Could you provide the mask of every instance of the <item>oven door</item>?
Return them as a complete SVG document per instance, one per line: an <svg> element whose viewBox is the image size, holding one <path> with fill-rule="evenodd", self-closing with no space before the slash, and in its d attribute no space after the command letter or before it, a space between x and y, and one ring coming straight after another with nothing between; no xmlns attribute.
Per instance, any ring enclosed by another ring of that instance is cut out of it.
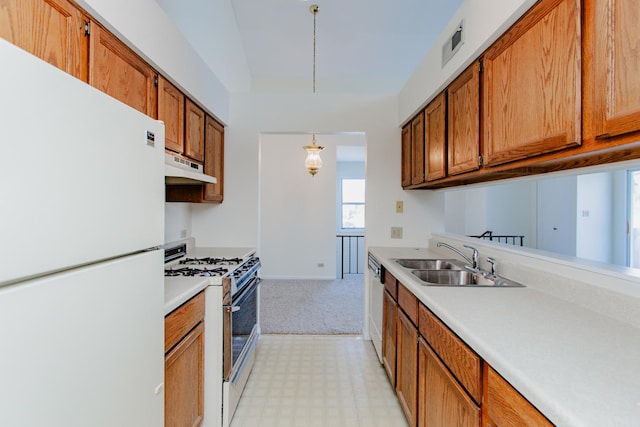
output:
<svg viewBox="0 0 640 427"><path fill-rule="evenodd" d="M258 290L261 279L255 276L243 289L240 295L234 296L231 305L224 305L224 312L223 349L224 353L223 362L223 375L224 381L234 382L241 372L246 358L251 351L258 337Z"/></svg>

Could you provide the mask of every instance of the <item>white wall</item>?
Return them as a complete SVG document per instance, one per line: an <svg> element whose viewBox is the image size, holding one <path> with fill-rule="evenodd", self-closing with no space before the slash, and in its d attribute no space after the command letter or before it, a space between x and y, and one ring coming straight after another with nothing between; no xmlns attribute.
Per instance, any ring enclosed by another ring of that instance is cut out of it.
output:
<svg viewBox="0 0 640 427"><path fill-rule="evenodd" d="M201 55L204 61L230 92L245 92L249 90L251 83L251 78L240 34L237 25L231 1L227 0L156 0L157 2L172 20L180 29L189 42Z"/></svg>
<svg viewBox="0 0 640 427"><path fill-rule="evenodd" d="M321 153L324 165L315 176L311 176L303 165L306 153L301 146L311 144L312 135L290 134L263 134L260 138L260 229L261 276L265 278L332 279L336 278L335 245L336 155L336 141L341 136L329 135L316 135L317 144L326 147Z"/></svg>
<svg viewBox="0 0 640 427"><path fill-rule="evenodd" d="M193 206L193 232L200 244L210 246L258 246L258 195L260 158L258 148L261 133L306 133L312 131L320 133L361 132L366 133L367 153L367 185L366 196L367 204L366 233L367 245L424 246L431 231L443 229L444 194L439 192L421 191L403 191L400 186L400 130L397 126L397 97L384 95L347 94L237 94L231 96L231 108L230 125L225 135L225 202L219 206ZM390 226L403 226L403 240L390 239ZM404 200L404 214L395 213L395 200Z"/></svg>
<svg viewBox="0 0 640 427"><path fill-rule="evenodd" d="M134 50L157 70L223 122L227 123L229 112L228 106L229 98L228 91L208 66L190 45L176 26L154 0L78 0L77 3ZM224 39L211 41L212 45L216 43L225 43Z"/></svg>
<svg viewBox="0 0 640 427"><path fill-rule="evenodd" d="M399 101L398 122L403 123L412 117L414 113L424 106L440 92L507 29L534 4L537 0L466 0L448 24L442 34L417 68L399 94ZM441 58L442 45L454 31L464 18L464 43L450 61L443 68Z"/></svg>
<svg viewBox="0 0 640 427"><path fill-rule="evenodd" d="M192 236L191 231L191 203L165 203L165 236L164 243L170 243L175 242L184 238Z"/></svg>

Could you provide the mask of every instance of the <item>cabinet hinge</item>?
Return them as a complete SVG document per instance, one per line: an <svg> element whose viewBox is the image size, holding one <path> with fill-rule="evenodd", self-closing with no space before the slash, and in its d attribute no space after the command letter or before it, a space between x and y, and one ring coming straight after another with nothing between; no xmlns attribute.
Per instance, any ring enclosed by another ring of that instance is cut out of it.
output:
<svg viewBox="0 0 640 427"><path fill-rule="evenodd" d="M483 166L484 162L483 156L481 155L479 155L478 160L478 164L479 166Z"/></svg>
<svg viewBox="0 0 640 427"><path fill-rule="evenodd" d="M158 78L156 75L154 78L154 87L156 87L157 89L158 85Z"/></svg>
<svg viewBox="0 0 640 427"><path fill-rule="evenodd" d="M484 61L482 60L480 61L479 62L479 73L482 73L484 69Z"/></svg>
<svg viewBox="0 0 640 427"><path fill-rule="evenodd" d="M90 23L87 21L85 21L84 26L84 34L85 36L89 36L90 34Z"/></svg>

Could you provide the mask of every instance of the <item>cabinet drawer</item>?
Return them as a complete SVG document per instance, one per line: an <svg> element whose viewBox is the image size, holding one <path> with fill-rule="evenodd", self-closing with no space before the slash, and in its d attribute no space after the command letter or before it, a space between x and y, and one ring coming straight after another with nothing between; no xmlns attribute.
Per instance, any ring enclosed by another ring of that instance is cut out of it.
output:
<svg viewBox="0 0 640 427"><path fill-rule="evenodd" d="M414 294L405 287L402 283L398 282L398 304L407 315L414 325L418 325L418 301Z"/></svg>
<svg viewBox="0 0 640 427"><path fill-rule="evenodd" d="M508 427L525 426L538 426L540 427L553 426L548 420L517 391L495 371L491 368L487 367L487 395L485 406L488 416L495 425Z"/></svg>
<svg viewBox="0 0 640 427"><path fill-rule="evenodd" d="M397 281L395 277L390 273L386 270L384 272L384 284L385 288L393 298L393 299L397 300Z"/></svg>
<svg viewBox="0 0 640 427"><path fill-rule="evenodd" d="M480 404L482 396L482 379L481 360L479 356L458 337L443 323L421 303L419 306L419 331L475 401Z"/></svg>
<svg viewBox="0 0 640 427"><path fill-rule="evenodd" d="M205 312L205 305L204 290L197 295L182 305L165 317L165 353L173 347L194 327L204 318Z"/></svg>

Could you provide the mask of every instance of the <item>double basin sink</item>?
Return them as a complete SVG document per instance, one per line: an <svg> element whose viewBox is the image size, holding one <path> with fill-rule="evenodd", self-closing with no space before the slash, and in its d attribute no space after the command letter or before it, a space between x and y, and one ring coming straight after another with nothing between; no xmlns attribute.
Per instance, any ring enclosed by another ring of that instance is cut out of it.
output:
<svg viewBox="0 0 640 427"><path fill-rule="evenodd" d="M496 275L480 271L474 271L466 268L463 262L453 259L396 259L395 262L407 269L426 286L450 286L454 287L458 286L481 287L523 287L524 285Z"/></svg>

